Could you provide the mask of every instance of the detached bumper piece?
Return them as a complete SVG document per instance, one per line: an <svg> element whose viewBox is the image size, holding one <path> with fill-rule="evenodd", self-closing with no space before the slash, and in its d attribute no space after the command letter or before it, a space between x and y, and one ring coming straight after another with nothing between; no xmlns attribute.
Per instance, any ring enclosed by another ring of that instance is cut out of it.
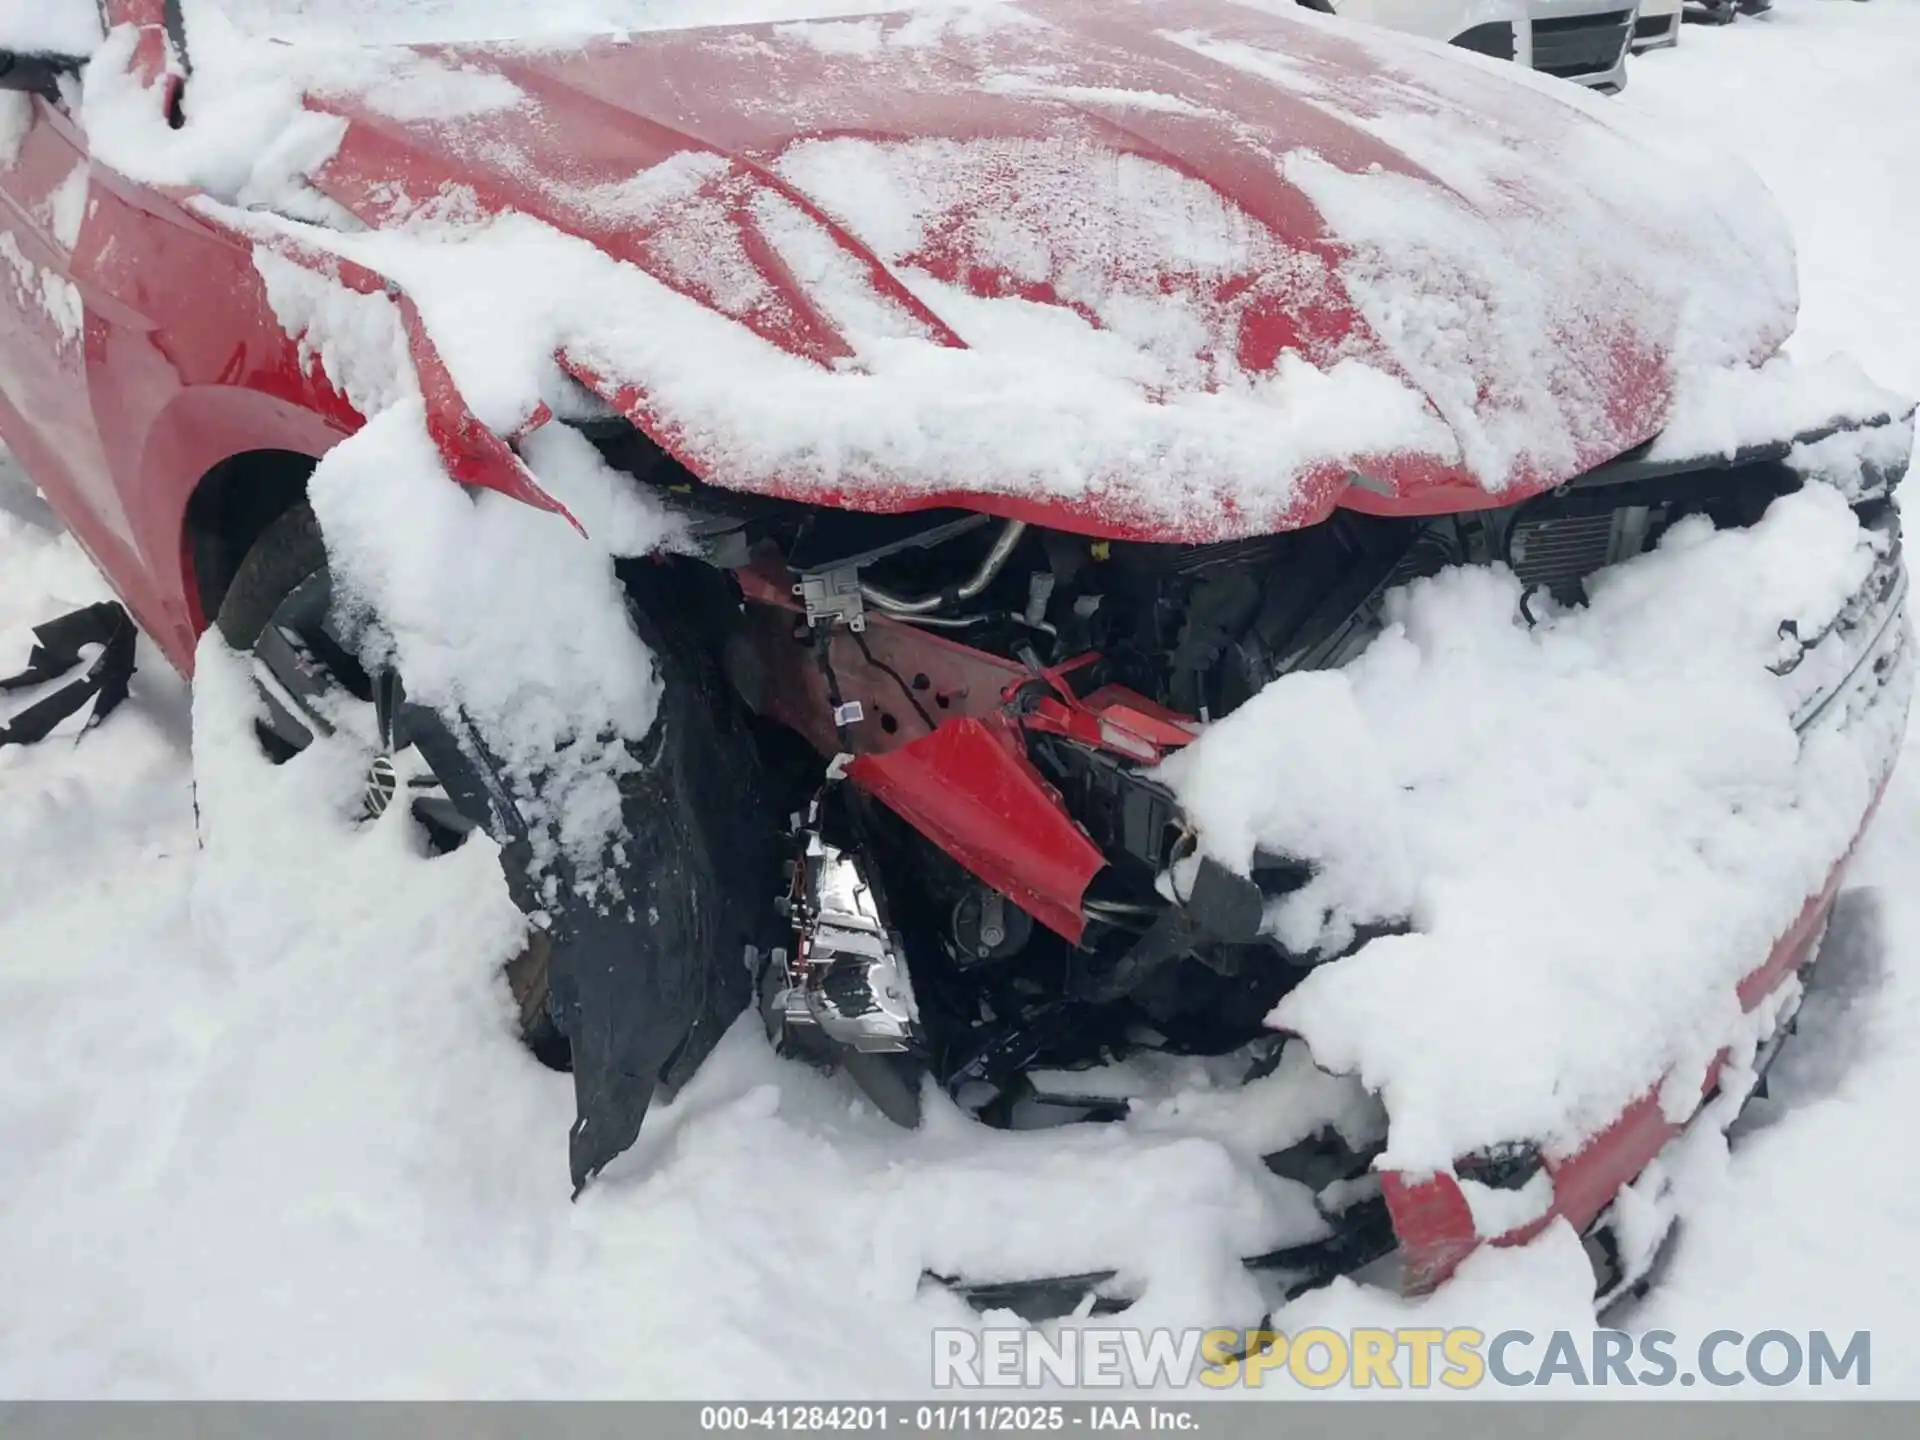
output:
<svg viewBox="0 0 1920 1440"><path fill-rule="evenodd" d="M1244 1258L1244 1267L1266 1280L1270 1305L1285 1304L1342 1276L1351 1276L1393 1256L1397 1243L1393 1222L1376 1177L1368 1173L1378 1149L1354 1150L1329 1128L1265 1159L1265 1165L1275 1174L1313 1187L1329 1231L1321 1238ZM973 1283L931 1273L922 1276L923 1284L938 1284L955 1292L978 1312L1010 1311L1033 1323L1075 1315L1107 1315L1125 1312L1139 1297L1117 1271L1098 1271L1036 1279Z"/></svg>
<svg viewBox="0 0 1920 1440"><path fill-rule="evenodd" d="M1274 1279L1274 1304L1283 1304L1391 1256L1395 1248L1394 1227L1383 1202L1358 1207L1350 1222L1324 1240L1280 1249L1242 1261L1248 1270ZM1126 1312L1138 1298L1114 1270L1042 1279L972 1284L928 1273L922 1282L945 1286L961 1297L977 1312L1009 1311L1032 1323L1072 1316L1104 1316Z"/></svg>
<svg viewBox="0 0 1920 1440"><path fill-rule="evenodd" d="M82 734L100 724L126 698L135 668L136 629L130 616L119 603L109 600L67 614L34 628L35 643L24 671L0 679L0 692L9 693L36 688L66 675L79 665L85 648L98 645L100 652L82 675L23 709L0 727L0 746L36 744L91 700L95 703Z"/></svg>

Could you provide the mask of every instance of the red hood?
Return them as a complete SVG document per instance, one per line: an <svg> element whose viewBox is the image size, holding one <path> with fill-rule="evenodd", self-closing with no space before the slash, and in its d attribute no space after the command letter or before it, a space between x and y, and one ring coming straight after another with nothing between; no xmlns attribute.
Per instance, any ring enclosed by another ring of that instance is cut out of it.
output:
<svg viewBox="0 0 1920 1440"><path fill-rule="evenodd" d="M1153 361L1141 382L1157 401L1248 386L1302 360L1322 371L1352 361L1404 383L1431 407L1425 435L1352 417L1289 453L1287 484L1211 480L1205 503L1168 501L1152 464L1064 491L993 473L893 482L744 466L640 382L571 365L693 469L718 484L873 510L956 503L1105 535L1197 539L1310 524L1336 505L1428 514L1507 502L1552 486L1656 434L1684 367L1751 360L1774 350L1793 327L1792 252L1758 183L1723 163L1680 173L1599 100L1496 64L1301 14L1286 0L1033 0L967 12L645 34L563 50L498 45L436 50L439 59L506 77L522 102L454 125L392 119L362 103L326 102L353 122L318 183L372 226L393 226L427 205L532 216L643 270L796 357L858 369L863 342L792 249L767 233L767 198L804 217L927 344L966 347L981 324L970 299L1063 306L1096 331L1119 334ZM694 175L660 203L645 200L648 175Z"/></svg>

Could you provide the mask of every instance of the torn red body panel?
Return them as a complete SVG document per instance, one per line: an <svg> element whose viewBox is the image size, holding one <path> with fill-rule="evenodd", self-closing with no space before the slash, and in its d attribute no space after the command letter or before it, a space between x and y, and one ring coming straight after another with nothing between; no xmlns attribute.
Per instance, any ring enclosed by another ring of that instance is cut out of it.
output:
<svg viewBox="0 0 1920 1440"><path fill-rule="evenodd" d="M1013 900L1068 941L1079 941L1086 924L1078 901L1092 877L1107 863L1098 848L1079 830L1024 753L1012 725L1004 721L965 718L944 724L930 735L884 755L862 756L847 767L848 778L875 795L961 864Z"/></svg>

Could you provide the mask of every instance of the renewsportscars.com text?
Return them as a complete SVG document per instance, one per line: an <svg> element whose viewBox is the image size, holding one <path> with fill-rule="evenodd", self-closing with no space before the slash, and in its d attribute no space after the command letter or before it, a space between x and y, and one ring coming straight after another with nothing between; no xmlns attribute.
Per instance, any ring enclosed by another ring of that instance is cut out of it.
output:
<svg viewBox="0 0 1920 1440"><path fill-rule="evenodd" d="M1143 1330L1121 1329L941 1329L933 1332L932 1384L939 1389L1037 1388L1042 1386L1229 1389L1289 1385L1317 1391L1334 1388L1471 1390L1485 1386L1545 1388L1838 1385L1863 1389L1871 1384L1871 1332L1713 1331L1693 1343L1661 1329L1636 1335L1608 1328L1582 1332L1419 1328L1306 1329L1290 1335L1268 1330Z"/></svg>

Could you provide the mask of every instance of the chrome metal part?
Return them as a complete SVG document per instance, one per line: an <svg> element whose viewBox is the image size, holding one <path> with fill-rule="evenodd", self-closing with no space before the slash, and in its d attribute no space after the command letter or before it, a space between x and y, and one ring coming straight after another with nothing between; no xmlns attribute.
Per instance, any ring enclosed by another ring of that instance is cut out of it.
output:
<svg viewBox="0 0 1920 1440"><path fill-rule="evenodd" d="M869 1054L902 1053L916 1048L917 1010L899 938L889 926L882 903L858 856L823 841L818 831L808 827L788 901L797 937L792 957L776 950L771 960L783 972L772 979L771 1012L796 1041L809 1029L843 1049Z"/></svg>

